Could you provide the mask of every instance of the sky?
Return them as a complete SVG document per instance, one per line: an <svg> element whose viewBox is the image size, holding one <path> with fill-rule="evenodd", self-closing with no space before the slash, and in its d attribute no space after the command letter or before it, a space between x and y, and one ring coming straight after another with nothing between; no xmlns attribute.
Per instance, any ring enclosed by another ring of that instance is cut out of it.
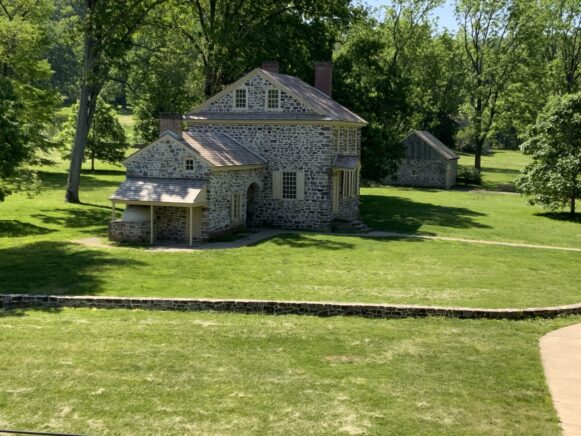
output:
<svg viewBox="0 0 581 436"><path fill-rule="evenodd" d="M453 1L447 0L443 5L437 8L432 12L431 17L438 19L438 27L443 30L445 28L451 31L457 30L458 26L455 19L454 14L454 5ZM376 8L391 3L387 0L363 0L362 2Z"/></svg>

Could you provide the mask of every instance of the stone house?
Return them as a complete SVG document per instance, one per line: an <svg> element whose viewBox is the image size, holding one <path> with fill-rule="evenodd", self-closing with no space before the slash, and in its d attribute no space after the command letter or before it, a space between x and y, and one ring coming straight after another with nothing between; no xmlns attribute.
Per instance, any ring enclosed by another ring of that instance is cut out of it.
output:
<svg viewBox="0 0 581 436"><path fill-rule="evenodd" d="M402 142L405 148L405 156L399 166L395 177L392 178L387 182L394 185L442 188L448 189L456 184L457 170L459 156L429 132L414 130L408 134Z"/></svg>
<svg viewBox="0 0 581 436"><path fill-rule="evenodd" d="M239 79L189 113L180 116L165 114L160 119L160 138L125 159L126 179L110 198L114 209L116 204L125 204L124 216L109 223L109 239L117 241L146 242L168 241L192 243L249 226L269 226L290 229L329 231L337 221L347 222L357 220L359 213L360 131L366 121L331 99L332 63L315 64L315 85L311 86L298 78L278 73L278 63L268 62Z"/></svg>

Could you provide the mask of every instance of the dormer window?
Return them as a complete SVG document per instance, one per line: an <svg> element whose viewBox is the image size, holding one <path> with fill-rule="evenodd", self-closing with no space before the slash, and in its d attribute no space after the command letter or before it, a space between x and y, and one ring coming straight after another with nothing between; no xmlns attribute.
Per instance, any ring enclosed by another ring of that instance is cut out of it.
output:
<svg viewBox="0 0 581 436"><path fill-rule="evenodd" d="M272 89L267 89L266 104L267 109L279 109L280 107L280 91L277 89Z"/></svg>
<svg viewBox="0 0 581 436"><path fill-rule="evenodd" d="M247 108L247 90L244 88L240 88L235 90L234 97L234 108L237 109L243 109Z"/></svg>

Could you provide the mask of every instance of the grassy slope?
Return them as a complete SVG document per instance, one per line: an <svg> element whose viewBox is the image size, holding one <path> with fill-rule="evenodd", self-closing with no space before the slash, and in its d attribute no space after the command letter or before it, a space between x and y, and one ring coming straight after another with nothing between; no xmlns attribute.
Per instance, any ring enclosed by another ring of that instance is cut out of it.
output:
<svg viewBox="0 0 581 436"><path fill-rule="evenodd" d="M482 157L482 174L484 187L490 189L498 189L509 188L510 191L514 185L514 180L525 165L530 162L530 157L523 155L520 151L510 150L496 150L492 153ZM458 153L460 156L459 164L465 166L473 166L474 162L474 155L466 153Z"/></svg>
<svg viewBox="0 0 581 436"><path fill-rule="evenodd" d="M33 312L0 315L3 351L0 355L0 425L4 427L90 434L306 434L365 433L374 434L517 434L546 435L559 433L558 423L544 380L537 346L539 337L550 330L581 320L576 318L529 322L448 320L444 319L370 320L341 318L275 317L222 314L198 314L87 310L76 309L58 313Z"/></svg>
<svg viewBox="0 0 581 436"><path fill-rule="evenodd" d="M80 238L106 235L106 223L112 214L107 199L124 176L119 168L99 165L104 171L83 174L83 205L65 204L62 199L65 180L64 165L42 173L47 186L42 195L32 199L19 195L11 196L0 207L0 292L22 292L83 294L299 299L503 307L541 306L579 302L579 253L487 246L438 241L380 240L307 234L280 237L254 246L235 250L180 253L155 253L137 248L109 249L87 248L71 242ZM580 247L580 224L558 221L535 215L537 209L526 207L518 196L456 192L399 190L391 189L365 189L362 210L372 224L391 230L434 233L457 236L510 240Z"/></svg>

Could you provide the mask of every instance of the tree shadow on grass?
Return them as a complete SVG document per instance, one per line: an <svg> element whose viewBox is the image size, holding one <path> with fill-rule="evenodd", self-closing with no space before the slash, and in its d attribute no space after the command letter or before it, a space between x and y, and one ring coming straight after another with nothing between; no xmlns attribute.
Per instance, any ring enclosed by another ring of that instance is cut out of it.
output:
<svg viewBox="0 0 581 436"><path fill-rule="evenodd" d="M110 208L103 206L95 207L92 204L90 208L81 208L74 206L70 208L63 208L46 210L42 210L43 213L34 214L32 217L40 220L46 224L55 225L63 227L79 229L93 227L106 227L111 217ZM89 230L85 233L91 233L95 231Z"/></svg>
<svg viewBox="0 0 581 436"><path fill-rule="evenodd" d="M535 216L545 217L550 219L560 221L564 221L576 223L581 223L581 214L579 213L572 215L568 212L541 212L539 213L535 213Z"/></svg>
<svg viewBox="0 0 581 436"><path fill-rule="evenodd" d="M355 247L355 244L347 242L330 239L326 239L318 238L314 235L304 234L297 234L294 233L290 234L286 234L278 235L266 241L259 241L262 242L270 242L280 246L291 248L314 248L328 250L336 250L351 249Z"/></svg>
<svg viewBox="0 0 581 436"><path fill-rule="evenodd" d="M99 177L102 176L117 176L122 177L125 175L125 171L119 170L96 170L92 172L84 170L81 175L81 190L86 190L111 187L115 187L119 185L120 181ZM66 172L51 172L39 171L38 173L44 189L65 189L68 175Z"/></svg>
<svg viewBox="0 0 581 436"><path fill-rule="evenodd" d="M43 241L0 250L0 293L83 295L97 295L102 288L103 281L101 277L108 270L120 267L136 267L144 264L136 260L116 257L113 251L108 251L84 248L74 243Z"/></svg>
<svg viewBox="0 0 581 436"><path fill-rule="evenodd" d="M428 203L415 202L403 197L372 195L362 195L361 200L361 216L367 225L377 230L394 231L408 233L418 233L423 225L431 225L456 228L490 228L490 226L477 222L476 218L486 216L486 214L463 208L444 206Z"/></svg>
<svg viewBox="0 0 581 436"><path fill-rule="evenodd" d="M43 227L37 226L33 224L20 221L16 220L0 220L0 237L17 237L37 235L42 235L54 232L56 230Z"/></svg>

